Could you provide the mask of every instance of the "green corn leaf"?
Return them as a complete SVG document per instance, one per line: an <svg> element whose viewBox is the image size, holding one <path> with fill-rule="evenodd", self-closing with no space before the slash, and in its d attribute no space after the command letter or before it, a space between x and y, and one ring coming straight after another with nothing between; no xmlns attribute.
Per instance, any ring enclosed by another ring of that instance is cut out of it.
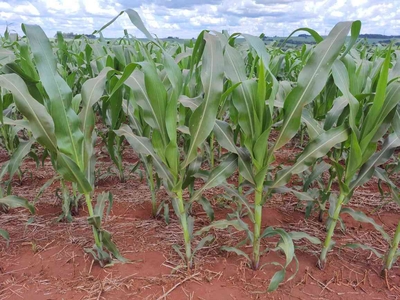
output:
<svg viewBox="0 0 400 300"><path fill-rule="evenodd" d="M210 202L204 197L200 197L200 199L198 201L207 215L210 220L210 221L214 221L214 211L212 206Z"/></svg>
<svg viewBox="0 0 400 300"><path fill-rule="evenodd" d="M190 109L191 111L195 111L200 105L202 101L202 98L199 96L194 98L190 98L184 95L180 95L178 100L180 104L181 104L185 107Z"/></svg>
<svg viewBox="0 0 400 300"><path fill-rule="evenodd" d="M122 262L128 262L129 260L123 257L120 253L117 247L111 238L111 234L107 231L105 230L101 230L101 240L106 249L111 253L112 253L115 258Z"/></svg>
<svg viewBox="0 0 400 300"><path fill-rule="evenodd" d="M321 244L321 241L317 238L310 235L304 232L299 232L291 231L293 232L289 232L289 234L292 240L297 241L295 240L306 239L309 241L313 244Z"/></svg>
<svg viewBox="0 0 400 300"><path fill-rule="evenodd" d="M271 279L270 283L267 290L269 292L275 291L279 286L280 283L283 282L286 274L286 269L282 269L278 271L277 271Z"/></svg>
<svg viewBox="0 0 400 300"><path fill-rule="evenodd" d="M223 183L229 176L233 174L237 168L237 155L231 154L215 168L210 172L210 174L202 187L196 191L192 197L192 200L200 197L205 190L215 187Z"/></svg>
<svg viewBox="0 0 400 300"><path fill-rule="evenodd" d="M388 77L388 73L390 65L391 55L391 51L388 51L383 65L381 70L376 90L376 94L373 98L373 102L370 108L362 127L361 134L361 141L360 145L363 152L370 142L377 128L381 124L378 124L386 96Z"/></svg>
<svg viewBox="0 0 400 300"><path fill-rule="evenodd" d="M94 152L95 134L94 130L95 124L95 118L92 106L99 101L104 92L107 76L111 72L115 72L110 68L106 67L101 71L99 75L94 78L88 80L83 84L81 93L83 108L79 115L81 122L81 129L84 135L84 141L81 145L80 153L80 157L82 157L83 163L82 168L86 174L88 180L90 184L94 185L94 167L95 161Z"/></svg>
<svg viewBox="0 0 400 300"><path fill-rule="evenodd" d="M349 123L350 127L358 138L359 134L358 129L356 125L356 118L359 108L359 103L357 99L351 94L350 89L350 84L349 75L345 66L343 62L337 59L332 66L332 73L334 81L337 86L350 106L350 110ZM338 111L336 110L335 116L338 116Z"/></svg>
<svg viewBox="0 0 400 300"><path fill-rule="evenodd" d="M27 141L20 141L18 146L16 150L13 154L8 163L7 168L8 173L11 179L17 171L20 166L21 166L22 162L28 154L30 151L32 146L35 141L34 139L31 139Z"/></svg>
<svg viewBox="0 0 400 300"><path fill-rule="evenodd" d="M336 25L325 40L318 44L304 67L299 74L297 85L289 94L286 99L284 105L284 122L274 146L273 151L277 150L284 145L296 134L299 127L302 113L302 108L308 103L314 100L324 87L331 71L331 67L340 52L353 22L341 22Z"/></svg>
<svg viewBox="0 0 400 300"><path fill-rule="evenodd" d="M290 264L294 257L294 246L293 241L290 235L285 230L278 228L274 229L273 227L267 227L261 235L260 238L261 239L272 236L279 235L281 239L278 243L278 247L285 253L286 260L285 267L286 267Z"/></svg>
<svg viewBox="0 0 400 300"><path fill-rule="evenodd" d="M19 197L11 195L1 198L0 199L0 204L5 205L10 208L18 208L20 207L28 209L33 215L35 213L35 209L33 205L29 203L26 199Z"/></svg>
<svg viewBox="0 0 400 300"><path fill-rule="evenodd" d="M238 112L238 122L241 128L247 136L255 137L256 132L255 127L256 118L255 113L254 101L257 91L257 83L252 80L248 80L245 71L246 70L244 62L238 51L234 48L228 45L225 47L224 58L225 64L224 64L226 76L235 84L241 83L232 93L232 100L234 105Z"/></svg>
<svg viewBox="0 0 400 300"><path fill-rule="evenodd" d="M124 124L118 130L114 130L115 133L120 136L125 136L125 137L133 149L139 153L148 156L152 156L153 164L156 169L158 175L162 178L166 180L168 184L168 186L172 188L174 185L173 178L167 167L163 164L159 157L157 156L151 143L148 138L136 136L128 126Z"/></svg>
<svg viewBox="0 0 400 300"><path fill-rule="evenodd" d="M353 131L350 136L350 146L348 158L346 161L345 182L348 183L352 179L354 175L362 164L362 154L361 149L356 135Z"/></svg>
<svg viewBox="0 0 400 300"><path fill-rule="evenodd" d="M165 131L165 114L163 115L161 114L161 110L158 110L158 99L155 98L151 99L147 93L145 83L145 77L143 72L137 69L126 79L125 84L132 89L135 99L137 103L143 110L143 117L146 123L151 127L156 130L160 132ZM163 99L164 106L166 99ZM154 75L154 72L151 73ZM165 111L165 105L164 108Z"/></svg>
<svg viewBox="0 0 400 300"><path fill-rule="evenodd" d="M339 97L334 100L332 108L327 112L326 118L324 122L324 130L328 130L332 128L335 123L339 120L339 118L346 107L349 103L348 99L342 96L340 97Z"/></svg>
<svg viewBox="0 0 400 300"><path fill-rule="evenodd" d="M244 148L238 148L233 141L233 133L231 128L229 124L223 121L216 120L214 127L214 131L216 138L221 146L228 150L229 152L238 154L239 161L238 161L240 173L245 179L254 184L254 180L251 162L251 158L249 152Z"/></svg>
<svg viewBox="0 0 400 300"><path fill-rule="evenodd" d="M383 258L383 255L380 253L374 248L370 246L364 244L358 243L349 243L347 244L346 244L342 247L352 248L350 249L355 249L359 248L363 250L371 251L379 258Z"/></svg>
<svg viewBox="0 0 400 300"><path fill-rule="evenodd" d="M2 229L0 229L0 236L4 238L7 242L10 240L9 233L6 231ZM8 243L7 244L8 246Z"/></svg>
<svg viewBox="0 0 400 300"><path fill-rule="evenodd" d="M15 103L18 109L27 119L29 121L29 125L33 135L38 142L47 148L51 152L57 152L57 142L55 134L54 123L51 117L47 112L44 106L38 102L30 95L26 85L22 79L18 75L12 74L7 74L5 75L0 75L0 86L8 90L13 94Z"/></svg>
<svg viewBox="0 0 400 300"><path fill-rule="evenodd" d="M306 124L308 131L309 136L311 140L315 139L316 138L325 131L323 130L317 120L314 119L311 115L310 111L306 108L304 108L302 114L302 121Z"/></svg>
<svg viewBox="0 0 400 300"><path fill-rule="evenodd" d="M220 42L215 36L205 33L204 38L206 42L202 63L202 67L201 78L205 95L202 103L193 113L189 121L189 128L191 136L190 143L185 160L182 165L183 169L194 160L197 155L197 149L209 135L213 129L218 109L223 87L223 65L222 48Z"/></svg>
<svg viewBox="0 0 400 300"><path fill-rule="evenodd" d="M278 172L272 187L275 188L283 185L287 183L290 178L293 174L297 174L302 172L312 165L315 160L325 155L333 146L346 140L347 140L349 131L347 127L341 126L330 130L322 134L317 138L309 143L292 167L284 169Z"/></svg>
<svg viewBox="0 0 400 300"><path fill-rule="evenodd" d="M80 150L83 142L83 134L80 129L80 121L78 117L71 107L72 97L72 92L68 85L57 72L57 63L50 42L41 28L36 25L27 25L23 24L22 29L26 35L29 41L41 82L48 96L48 106L55 125L55 133L57 137L57 143L59 150L73 158L80 168L83 167L83 158L80 154Z"/></svg>
<svg viewBox="0 0 400 300"><path fill-rule="evenodd" d="M58 172L62 175L65 180L76 183L79 191L84 194L89 194L92 190L92 186L88 181L84 173L80 169L78 165L70 158L64 154L59 152L57 155L57 161L56 168Z"/></svg>
<svg viewBox="0 0 400 300"><path fill-rule="evenodd" d="M389 135L384 144L382 150L372 155L368 160L361 168L355 179L350 183L350 189L352 190L368 181L374 173L374 168L386 162L392 155L395 149L400 146L400 138L394 133Z"/></svg>
<svg viewBox="0 0 400 300"><path fill-rule="evenodd" d="M314 166L312 171L310 175L307 178L303 186L303 191L307 191L312 182L317 179L325 172L329 170L332 166L329 164L323 161L321 161L321 162Z"/></svg>
<svg viewBox="0 0 400 300"><path fill-rule="evenodd" d="M192 258L198 250L200 250L205 247L206 244L212 242L214 240L214 236L213 235L209 235L205 237L201 239L201 240L197 245L192 254Z"/></svg>
<svg viewBox="0 0 400 300"><path fill-rule="evenodd" d="M211 223L211 225L205 226L195 233L195 237L209 231L212 229L225 229L231 226L235 228L236 230L249 232L249 229L247 224L240 220L219 220Z"/></svg>
<svg viewBox="0 0 400 300"><path fill-rule="evenodd" d="M243 205L246 207L249 218L252 223L254 223L254 214L252 209L253 205L252 205L247 201L246 197L240 194L239 193L237 190L232 188L227 185L223 185L223 187L228 194L232 196Z"/></svg>
<svg viewBox="0 0 400 300"><path fill-rule="evenodd" d="M158 74L154 64L143 62L138 64L140 64L144 73L144 81L146 90L152 109L156 115L157 121L164 146L166 146L168 142L166 127L166 120L167 98L167 93L163 84Z"/></svg>
<svg viewBox="0 0 400 300"><path fill-rule="evenodd" d="M389 235L384 231L383 227L377 224L374 219L367 216L362 212L353 210L352 208L346 207L347 208L342 208L341 213L342 214L348 213L353 219L359 222L368 223L372 225L376 230L380 232L382 236L386 241L390 243L391 239Z"/></svg>
<svg viewBox="0 0 400 300"><path fill-rule="evenodd" d="M240 256L242 256L246 258L249 263L251 260L249 256L243 251L235 247L222 246L221 249L222 250L228 252L232 252Z"/></svg>

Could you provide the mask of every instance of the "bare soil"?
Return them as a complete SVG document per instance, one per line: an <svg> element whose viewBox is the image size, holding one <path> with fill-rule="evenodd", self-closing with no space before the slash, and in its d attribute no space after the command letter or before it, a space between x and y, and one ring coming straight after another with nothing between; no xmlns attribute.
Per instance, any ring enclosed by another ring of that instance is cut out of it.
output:
<svg viewBox="0 0 400 300"><path fill-rule="evenodd" d="M61 202L54 194L60 183L52 184L35 203L37 213L33 217L24 209L14 209L0 215L0 227L9 231L11 240L8 246L5 241L0 240L0 299L175 299L208 299L397 299L400 295L400 265L396 264L386 278L379 276L382 262L369 251L341 247L348 243L363 242L384 252L389 246L372 226L356 222L347 215L343 216L346 232L337 229L335 233L336 247L329 253L327 267L322 272L316 266L321 246L303 240L296 242L299 270L293 279L281 285L277 291L272 293L266 292L270 279L279 268L269 263L274 262L284 263L284 255L274 252L267 252L262 256L263 269L256 271L250 270L242 257L221 251L223 245L234 246L243 236L234 230L214 231L215 241L197 253L193 270L183 269L181 259L172 248L172 244L181 244L182 233L174 214L170 211L171 222L168 226L162 218L151 219L150 193L145 180L141 180L138 173L128 175L128 171L139 158L129 149L125 149L124 158L128 179L123 183L119 182L118 175L107 172L113 167L107 155L99 147L97 169L102 176L98 182L96 193L109 190L114 196L114 205L110 215L104 222L104 228L110 231L122 255L131 261L124 264L118 263L102 269L83 248L92 247L93 241L91 229L87 224L87 213L82 205L72 223L55 222L61 213ZM323 240L325 233L325 224L317 221L317 216L304 219L304 207L298 206L298 201L292 194L278 194L268 201L263 212L263 227L276 226L289 231L304 231ZM376 186L377 180L373 179L355 193L351 207L361 210L381 224L388 233L392 235L399 219L400 209L390 201L382 206L383 201ZM35 162L27 158L21 168L24 172L23 179L13 178L13 194L33 200L44 183L55 175L50 162L36 168ZM218 195L222 189L210 190L206 195L214 205L216 219L223 219L231 211L229 201L224 201ZM194 206L195 228L210 224L209 219L200 207ZM285 149L278 154L277 163L286 163L295 159L296 149ZM168 197L162 188L157 195L160 202ZM263 246L273 248L277 240L263 241ZM294 274L297 265L293 262L286 278ZM0 151L0 164L8 159L5 151ZM243 246L242 250L250 254L250 246ZM233 177L229 180L234 183L237 178Z"/></svg>

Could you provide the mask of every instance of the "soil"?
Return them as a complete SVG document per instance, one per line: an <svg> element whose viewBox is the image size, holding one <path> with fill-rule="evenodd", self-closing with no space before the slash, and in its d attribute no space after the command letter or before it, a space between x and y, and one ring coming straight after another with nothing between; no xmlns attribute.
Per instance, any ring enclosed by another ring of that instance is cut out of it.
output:
<svg viewBox="0 0 400 300"><path fill-rule="evenodd" d="M279 268L273 262L285 263L282 253L270 251L262 256L263 269L256 271L251 270L243 257L222 251L221 245L235 246L244 236L233 229L213 231L214 241L196 253L195 266L192 270L187 270L172 246L176 244L181 245L182 233L172 209L170 209L170 224L166 224L163 218L151 219L150 191L139 173L127 174L139 158L127 147L123 153L127 180L121 183L106 153L99 146L98 151L97 173L101 175L96 184L96 195L104 190L113 193L114 204L110 214L104 221L104 228L112 233L113 239L123 256L131 261L101 268L84 249L93 246L92 232L87 223L87 213L83 205L71 223L56 221L62 212L60 200L54 195L59 186L58 182L53 183L35 202L36 213L33 217L25 209L12 209L0 215L0 228L7 230L11 238L8 246L4 240L0 240L0 299L175 299L330 299L397 299L400 295L400 264L396 263L385 279L380 276L382 261L370 251L342 247L349 243L363 243L374 246L383 254L389 245L372 226L357 222L347 215L342 216L347 231L336 230L335 235L336 245L328 256L328 262L324 270L319 270L316 266L321 247L304 240L296 241L299 270L295 275L296 263L290 265L286 278L295 274L293 279L281 285L277 291L270 293L266 291L271 278ZM325 235L325 224L318 221L317 214L305 219L304 208L292 194L276 194L264 206L262 227L275 226L290 231L303 231L322 240ZM389 201L383 202L374 178L355 192L350 208L362 211L374 219L392 236L399 219L400 207ZM43 185L55 175L50 162L46 160L43 166L36 167L35 161L27 158L21 168L24 172L21 179L13 178L13 194L33 200ZM215 189L207 192L205 196L213 203L216 220L225 218L232 210L231 202L220 196L222 189ZM279 152L276 164L288 164L294 159L299 150L294 146ZM195 230L211 222L198 204L192 209L195 217ZM272 249L276 246L276 239L263 241L263 246ZM157 195L160 202L169 198L162 187ZM0 151L0 164L9 159L4 151ZM242 246L243 252L250 253L250 246ZM236 182L237 178L233 176L229 182ZM195 245L201 238L196 238Z"/></svg>

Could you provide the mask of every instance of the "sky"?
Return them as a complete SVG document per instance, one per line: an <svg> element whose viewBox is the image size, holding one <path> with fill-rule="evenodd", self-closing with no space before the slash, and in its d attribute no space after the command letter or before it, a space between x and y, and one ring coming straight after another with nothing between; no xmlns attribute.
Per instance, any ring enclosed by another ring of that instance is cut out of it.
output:
<svg viewBox="0 0 400 300"><path fill-rule="evenodd" d="M294 30L301 27L309 27L323 35L328 34L330 30L337 22L358 19L362 21L362 28L361 33L376 33L390 35L400 35L400 0L385 1L379 0L323 0L313 1L291 0L151 0L144 1L138 0L119 0L115 1L97 0L0 0L0 36L8 25L10 30L21 33L21 23L34 24L40 25L50 38L58 31L90 34L95 30L100 28L123 10L130 8L138 12L149 31L161 38L169 36L188 38L196 37L204 29L220 31L224 29L231 33L238 32L256 35L264 33L268 36L287 36ZM144 37L131 23L128 17L124 14L104 32L104 37L122 37L124 28L137 37Z"/></svg>

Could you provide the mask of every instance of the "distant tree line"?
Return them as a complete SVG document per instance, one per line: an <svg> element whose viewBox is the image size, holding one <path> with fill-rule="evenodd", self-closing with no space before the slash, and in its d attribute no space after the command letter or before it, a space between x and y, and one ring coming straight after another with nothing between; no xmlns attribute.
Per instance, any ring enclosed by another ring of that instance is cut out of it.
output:
<svg viewBox="0 0 400 300"><path fill-rule="evenodd" d="M387 40L400 38L400 35L391 35L373 34L360 34L359 37L362 38L379 39L385 39Z"/></svg>
<svg viewBox="0 0 400 300"><path fill-rule="evenodd" d="M95 35L91 34L78 34L71 32L68 33L62 32L61 33L63 37L63 38L70 39L75 39L73 38L84 36L90 39L96 39L97 37ZM55 36L56 39L58 33Z"/></svg>

